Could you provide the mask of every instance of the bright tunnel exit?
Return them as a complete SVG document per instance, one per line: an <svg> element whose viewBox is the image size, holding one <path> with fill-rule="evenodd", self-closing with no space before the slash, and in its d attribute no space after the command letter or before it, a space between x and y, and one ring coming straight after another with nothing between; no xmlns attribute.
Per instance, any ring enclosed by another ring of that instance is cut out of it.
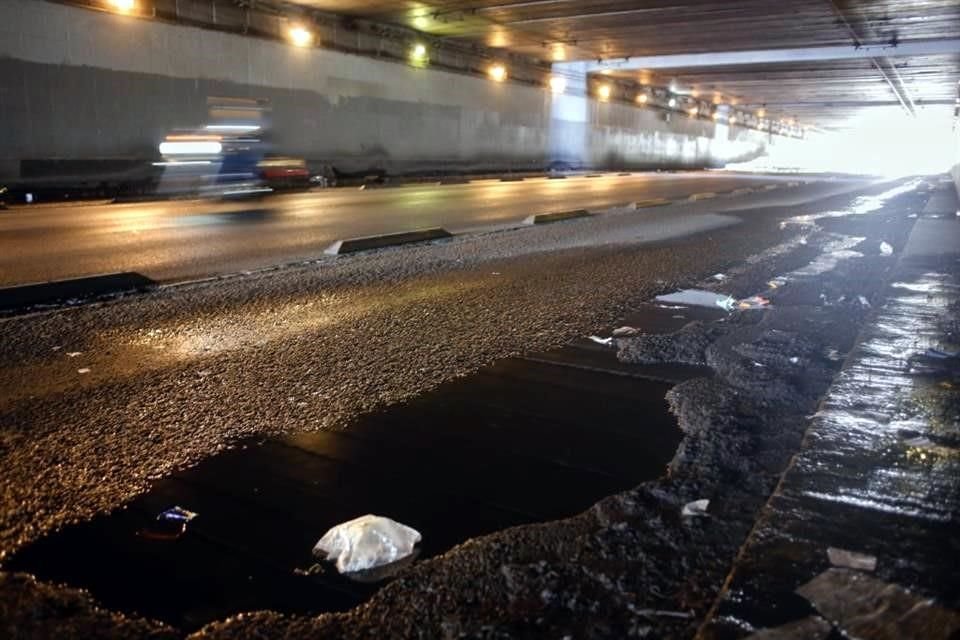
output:
<svg viewBox="0 0 960 640"><path fill-rule="evenodd" d="M735 167L739 169L770 170L792 170L808 172L832 172L893 177L947 172L958 160L958 140L955 119L948 113L922 113L914 118L900 111L872 110L863 113L847 128L832 131L809 130L805 140L779 139L769 146L767 155L754 161Z"/></svg>

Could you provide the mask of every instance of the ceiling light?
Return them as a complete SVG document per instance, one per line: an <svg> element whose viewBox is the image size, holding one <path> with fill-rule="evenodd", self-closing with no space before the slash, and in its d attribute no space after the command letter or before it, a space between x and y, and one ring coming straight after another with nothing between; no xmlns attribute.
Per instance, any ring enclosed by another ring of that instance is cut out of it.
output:
<svg viewBox="0 0 960 640"><path fill-rule="evenodd" d="M713 120L718 120L720 117L720 113L715 111L712 115Z"/></svg>
<svg viewBox="0 0 960 640"><path fill-rule="evenodd" d="M731 125L735 124L737 122L737 118L735 116L731 116L728 121Z"/></svg>
<svg viewBox="0 0 960 640"><path fill-rule="evenodd" d="M130 12L135 8L136 4L135 0L108 0L108 4L115 10L121 12Z"/></svg>
<svg viewBox="0 0 960 640"><path fill-rule="evenodd" d="M567 84L566 79L560 76L551 76L549 80L549 84L551 91L555 94L561 94L565 91Z"/></svg>
<svg viewBox="0 0 960 640"><path fill-rule="evenodd" d="M692 117L696 117L698 114L698 108L694 107L688 110L689 115Z"/></svg>
<svg viewBox="0 0 960 640"><path fill-rule="evenodd" d="M290 40L295 46L302 47L308 47L313 41L313 33L309 30L301 26L297 25L290 28L288 32L288 36Z"/></svg>
<svg viewBox="0 0 960 640"><path fill-rule="evenodd" d="M611 86L606 84L599 86L597 90L599 96L601 100L608 100L611 95Z"/></svg>
<svg viewBox="0 0 960 640"><path fill-rule="evenodd" d="M676 99L672 97L671 97L668 102L668 106L672 108L676 107L677 103Z"/></svg>
<svg viewBox="0 0 960 640"><path fill-rule="evenodd" d="M505 67L501 64L495 64L488 69L488 74L490 78L498 82L504 81L507 77L507 71Z"/></svg>
<svg viewBox="0 0 960 640"><path fill-rule="evenodd" d="M421 61L427 58L427 48L423 43L418 43L413 46L411 51L411 55L414 60Z"/></svg>
<svg viewBox="0 0 960 640"><path fill-rule="evenodd" d="M761 108L756 112L757 117L762 118L764 117L766 113L765 109Z"/></svg>
<svg viewBox="0 0 960 640"><path fill-rule="evenodd" d="M636 98L637 102L643 104L647 103L649 98L646 94L642 93L638 94Z"/></svg>

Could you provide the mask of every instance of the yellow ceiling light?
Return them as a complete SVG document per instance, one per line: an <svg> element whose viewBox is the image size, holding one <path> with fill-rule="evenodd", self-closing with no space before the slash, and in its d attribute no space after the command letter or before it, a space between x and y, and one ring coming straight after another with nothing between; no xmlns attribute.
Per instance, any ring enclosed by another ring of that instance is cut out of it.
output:
<svg viewBox="0 0 960 640"><path fill-rule="evenodd" d="M696 117L698 115L699 111L697 107L693 107L688 110L688 114L692 117Z"/></svg>
<svg viewBox="0 0 960 640"><path fill-rule="evenodd" d="M647 94L643 93L637 95L636 99L638 103L642 104L646 104L647 103L649 99Z"/></svg>
<svg viewBox="0 0 960 640"><path fill-rule="evenodd" d="M314 37L313 33L308 29L300 25L295 25L289 29L288 36L292 44L299 47L306 47L312 44Z"/></svg>
<svg viewBox="0 0 960 640"><path fill-rule="evenodd" d="M551 76L549 80L549 86L552 93L557 94L561 94L565 91L567 84L566 79L560 76Z"/></svg>
<svg viewBox="0 0 960 640"><path fill-rule="evenodd" d="M756 112L757 117L761 118L765 117L766 113L765 109L761 108Z"/></svg>
<svg viewBox="0 0 960 640"><path fill-rule="evenodd" d="M134 10L136 6L135 0L108 0L108 5L117 11L126 13Z"/></svg>
<svg viewBox="0 0 960 640"><path fill-rule="evenodd" d="M611 86L607 84L599 86L597 90L598 95L602 101L609 100L612 92Z"/></svg>
<svg viewBox="0 0 960 640"><path fill-rule="evenodd" d="M488 74L490 78L498 82L503 82L507 77L507 72L506 67L501 64L493 64L488 70Z"/></svg>

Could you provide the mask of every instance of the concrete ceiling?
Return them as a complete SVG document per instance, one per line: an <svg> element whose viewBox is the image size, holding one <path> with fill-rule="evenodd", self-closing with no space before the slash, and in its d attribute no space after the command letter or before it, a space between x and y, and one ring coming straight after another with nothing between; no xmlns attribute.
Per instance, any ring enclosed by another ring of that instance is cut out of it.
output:
<svg viewBox="0 0 960 640"><path fill-rule="evenodd" d="M385 23L400 24L439 38L478 43L550 61L601 60L646 56L846 45L899 44L916 41L960 41L960 0L600 0L428 0L296 0L296 4ZM802 123L827 128L846 126L865 109L900 109L921 115L935 111L942 114L953 109L960 79L959 53L902 58L890 57L727 66L688 66L672 69L616 71L611 74L624 80L666 86L672 84L687 93L718 94L743 106L765 109L771 117L794 118Z"/></svg>

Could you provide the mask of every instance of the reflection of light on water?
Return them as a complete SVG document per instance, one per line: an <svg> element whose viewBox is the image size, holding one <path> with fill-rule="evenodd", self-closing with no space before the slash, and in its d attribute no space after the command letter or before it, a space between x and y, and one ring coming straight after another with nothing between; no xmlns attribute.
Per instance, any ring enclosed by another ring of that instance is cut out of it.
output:
<svg viewBox="0 0 960 640"><path fill-rule="evenodd" d="M894 283L888 300L849 363L831 388L811 430L820 446L800 454L797 464L825 479L821 483L808 479L804 497L933 521L948 521L954 518L954 501L944 497L955 494L960 471L960 450L939 444L936 434L943 429L939 416L943 399L933 384L908 375L906 361L910 355L938 345L938 321L951 302L960 298L960 293L939 274L925 274L914 281Z"/></svg>
<svg viewBox="0 0 960 640"><path fill-rule="evenodd" d="M841 217L851 215L865 215L881 209L885 206L888 200L914 190L921 184L922 180L917 179L909 181L901 185L874 196L862 196L855 199L851 206L847 209L799 215L786 220L781 223L781 229L790 225L805 226L810 226L818 219Z"/></svg>

